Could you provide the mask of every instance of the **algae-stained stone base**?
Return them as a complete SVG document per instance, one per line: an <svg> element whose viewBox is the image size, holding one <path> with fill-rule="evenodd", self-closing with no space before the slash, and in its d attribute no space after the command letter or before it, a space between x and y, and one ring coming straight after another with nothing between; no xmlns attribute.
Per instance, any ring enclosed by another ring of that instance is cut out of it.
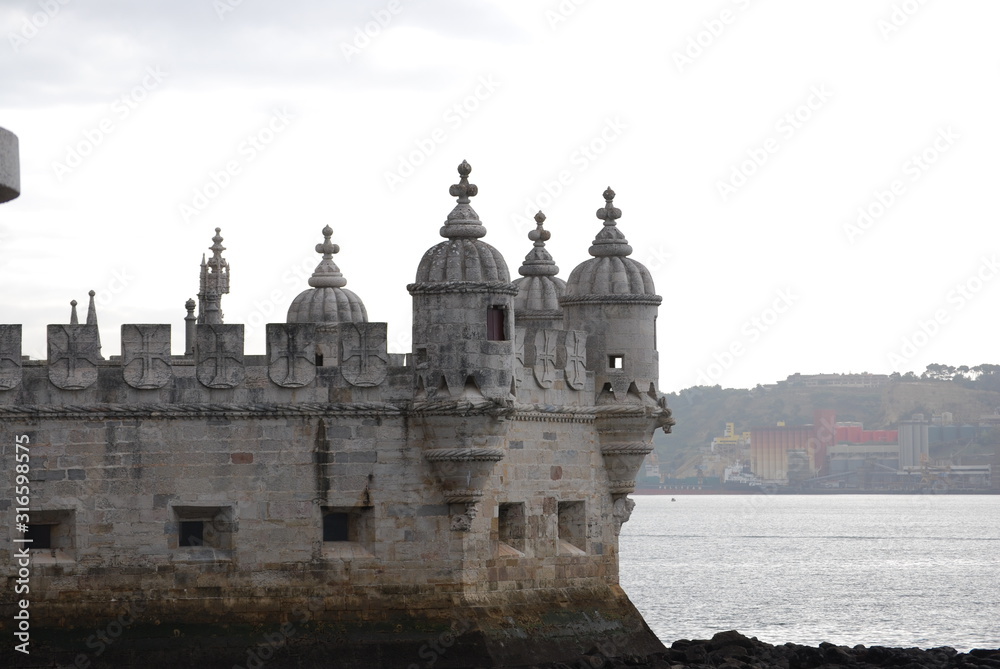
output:
<svg viewBox="0 0 1000 669"><path fill-rule="evenodd" d="M308 604L285 613L283 623L254 625L231 623L197 624L150 621L142 606L125 607L92 626L73 629L41 629L33 632L30 656L4 657L10 650L8 645L0 655L5 667L72 667L128 669L172 669L191 666L199 669L270 668L358 669L432 667L439 669L487 668L510 669L555 662L571 663L596 647L604 656L645 656L665 650L619 587L612 587L602 591L566 592L554 599L552 592L518 593L496 597L496 604L456 608L429 616L427 611L397 612L366 621L335 619L330 612L310 609Z"/></svg>

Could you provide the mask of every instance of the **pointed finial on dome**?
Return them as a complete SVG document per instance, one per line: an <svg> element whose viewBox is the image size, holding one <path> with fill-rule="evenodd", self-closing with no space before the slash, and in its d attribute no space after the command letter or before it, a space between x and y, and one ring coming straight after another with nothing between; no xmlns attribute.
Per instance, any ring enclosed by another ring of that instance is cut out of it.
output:
<svg viewBox="0 0 1000 669"><path fill-rule="evenodd" d="M453 184L448 191L452 196L457 197L457 204L448 216L444 225L440 230L440 235L448 239L467 238L479 238L485 236L487 230L481 223L478 215L471 206L470 199L478 194L478 187L474 184L469 184L468 177L471 172L471 165L465 160L457 167L460 179L458 184Z"/></svg>
<svg viewBox="0 0 1000 669"><path fill-rule="evenodd" d="M468 177L471 172L471 165L464 159L457 169L460 176L460 180L458 184L452 185L449 190L451 195L458 198L458 202L462 204L470 204L470 198L478 195L478 187L474 184L469 184Z"/></svg>
<svg viewBox="0 0 1000 669"><path fill-rule="evenodd" d="M589 253L595 257L607 257L614 256L625 257L631 254L633 250L622 233L617 227L616 222L622 215L621 210L613 206L613 201L616 195L610 186L604 191L605 206L597 210L596 217L604 222L604 226L595 238L593 244L589 249Z"/></svg>
<svg viewBox="0 0 1000 669"><path fill-rule="evenodd" d="M78 303L75 299L70 302L71 306L71 310L70 325L78 325L79 323L76 307Z"/></svg>
<svg viewBox="0 0 1000 669"><path fill-rule="evenodd" d="M540 210L534 217L536 228L528 232L528 238L534 242L532 250L526 255L523 263L517 272L522 276L555 276L559 270L551 256L545 248L545 242L551 238L551 233L543 228L543 224L547 217Z"/></svg>
<svg viewBox="0 0 1000 669"><path fill-rule="evenodd" d="M324 242L316 245L315 250L323 255L323 258L308 281L309 285L315 288L329 287L334 288L341 288L348 283L332 259L333 254L339 253L340 249L339 245L331 242L333 231L328 225L323 228Z"/></svg>
<svg viewBox="0 0 1000 669"><path fill-rule="evenodd" d="M605 207L598 209L596 213L597 218L604 221L605 226L615 226L615 221L621 217L621 210L613 206L613 201L616 195L610 186L604 191L603 196L605 200Z"/></svg>

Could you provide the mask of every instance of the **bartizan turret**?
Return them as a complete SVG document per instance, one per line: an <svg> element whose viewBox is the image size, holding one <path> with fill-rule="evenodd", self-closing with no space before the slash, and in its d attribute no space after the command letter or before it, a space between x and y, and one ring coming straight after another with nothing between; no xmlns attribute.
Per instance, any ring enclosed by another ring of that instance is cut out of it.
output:
<svg viewBox="0 0 1000 669"><path fill-rule="evenodd" d="M602 411L597 422L602 454L611 480L611 491L617 502L628 503L624 496L634 490L636 475L644 457L652 450L651 434L659 426L668 431L673 422L665 403L657 392L658 362L655 325L658 307L663 299L655 293L652 277L645 266L629 257L633 250L616 223L622 211L614 206L615 192L609 187L603 194L605 206L597 210L596 215L604 224L588 250L592 258L576 266L568 280L565 294L560 300L567 328L587 331L587 368L593 371L597 406L634 407L643 411L628 415Z"/></svg>
<svg viewBox="0 0 1000 669"><path fill-rule="evenodd" d="M477 186L468 182L471 165L464 161L458 167L460 182L450 187L450 194L459 199L439 233L448 240L435 245L425 253L418 266L415 282L406 286L413 298L412 343L418 390L424 392L428 398L476 395L493 399L512 399L512 384L514 317L513 300L518 288L511 283L506 262L498 250L481 240L487 232L469 201L479 192Z"/></svg>

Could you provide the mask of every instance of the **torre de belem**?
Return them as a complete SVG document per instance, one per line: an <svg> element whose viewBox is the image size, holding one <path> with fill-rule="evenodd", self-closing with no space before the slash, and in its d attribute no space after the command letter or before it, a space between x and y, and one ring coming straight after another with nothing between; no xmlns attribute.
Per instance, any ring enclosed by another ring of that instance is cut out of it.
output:
<svg viewBox="0 0 1000 669"><path fill-rule="evenodd" d="M621 231L612 189L605 190L590 254L564 281L545 245L550 235L540 211L516 281L499 251L483 241L487 231L472 206L471 166L463 161L449 193L458 200L440 230L442 240L424 253L412 284L412 353L387 352L387 323L373 323L332 257L340 251L328 226L315 250L323 256L304 291L289 305L286 322L266 325L266 355L244 353L244 325L225 323L221 302L231 283L219 228L202 263L198 301L189 300L181 334L166 324L121 324L121 356L103 357L93 291L86 318L47 326L48 361L21 356L21 325L0 325L0 436L6 541L1 546L3 650L20 666L151 667L514 667L576 659L596 648L608 656L651 654L664 649L618 584L618 536L635 503L628 497L657 427L670 431L672 415L659 391L655 325L661 297ZM22 600L29 601L31 655L10 652ZM29 452L26 485L16 486L17 451ZM18 554L30 553L30 578L20 591ZM15 517L30 488L30 521L18 528Z"/></svg>

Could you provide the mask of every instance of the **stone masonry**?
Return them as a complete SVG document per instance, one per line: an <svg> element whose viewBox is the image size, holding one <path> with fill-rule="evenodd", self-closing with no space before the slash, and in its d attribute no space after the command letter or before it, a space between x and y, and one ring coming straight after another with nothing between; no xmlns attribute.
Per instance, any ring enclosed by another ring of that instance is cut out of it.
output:
<svg viewBox="0 0 1000 669"><path fill-rule="evenodd" d="M463 161L451 193L458 202L439 231L444 240L424 253L409 291L413 300L413 353L396 355L386 350L386 324L368 322L364 306L332 259L340 250L326 227L316 273L289 309L287 323L268 324L266 355L245 354L242 325L225 323L221 303L230 281L219 229L201 271L197 318L193 299L186 304L183 355L174 355L170 324L122 324L122 355L104 359L92 292L86 322L79 323L74 302L69 324L48 325L48 361L21 355L21 325L0 325L0 508L14 521L15 448L19 440L30 443L30 520L27 535L6 522L0 556L3 577L0 624L8 654L18 599L30 598L31 654L10 653L17 666L238 667L510 667L575 658L597 646L610 656L664 651L618 584L618 532L635 505L628 497L655 430L674 424L657 387L655 321L659 300L646 267L631 259L609 188L597 213L602 225L586 260L564 282L544 245L549 236L540 213L518 281L512 281L503 255L482 240L486 230L471 204L470 166ZM17 539L32 538L30 594L15 595Z"/></svg>

